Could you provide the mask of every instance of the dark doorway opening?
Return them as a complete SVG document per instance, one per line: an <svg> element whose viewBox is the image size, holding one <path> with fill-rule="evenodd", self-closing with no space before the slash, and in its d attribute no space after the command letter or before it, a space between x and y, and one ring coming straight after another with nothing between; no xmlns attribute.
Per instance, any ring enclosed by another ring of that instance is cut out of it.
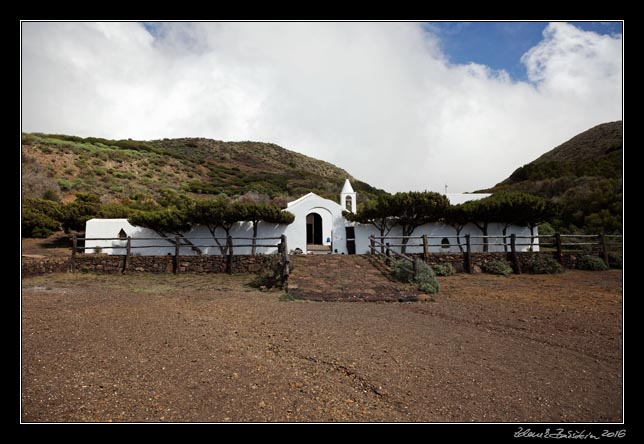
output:
<svg viewBox="0 0 644 444"><path fill-rule="evenodd" d="M346 228L346 238L347 248L348 254L355 254L356 252L355 235L355 228L353 227L348 227L350 226L344 228Z"/></svg>
<svg viewBox="0 0 644 444"><path fill-rule="evenodd" d="M323 245L322 219L320 215L316 213L311 213L306 217L307 233L307 244L312 245Z"/></svg>

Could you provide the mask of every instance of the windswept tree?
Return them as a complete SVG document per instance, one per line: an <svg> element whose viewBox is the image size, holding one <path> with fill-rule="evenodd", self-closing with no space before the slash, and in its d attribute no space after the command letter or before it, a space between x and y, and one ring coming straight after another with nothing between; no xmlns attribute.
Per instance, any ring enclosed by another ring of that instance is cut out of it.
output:
<svg viewBox="0 0 644 444"><path fill-rule="evenodd" d="M128 218L129 223L133 225L148 228L156 232L159 236L172 243L175 241L173 237L178 237L181 243L189 246L198 254L202 254L201 249L197 247L189 240L184 237L184 233L191 229L192 223L189 212L191 205L186 205L180 209L173 207L146 211L134 211Z"/></svg>
<svg viewBox="0 0 644 444"><path fill-rule="evenodd" d="M227 253L227 243L221 241L217 236L217 228L223 228L226 232L227 237L231 226L230 219L229 209L230 203L227 199L219 198L210 198L196 201L190 212L190 219L196 224L202 225L207 227L213 239L219 248L222 255Z"/></svg>
<svg viewBox="0 0 644 444"><path fill-rule="evenodd" d="M497 203L492 199L493 195L485 198L477 200L472 200L461 204L464 211L468 214L470 222L479 228L484 236L483 249L484 253L488 251L488 230L489 224L498 220L498 208Z"/></svg>
<svg viewBox="0 0 644 444"><path fill-rule="evenodd" d="M524 225L529 227L531 235L530 248L532 251L535 236L534 232L535 228L539 225L552 219L558 212L558 206L551 201L533 195L522 193L517 193L514 197L514 204L512 208L514 216L514 221L519 225Z"/></svg>
<svg viewBox="0 0 644 444"><path fill-rule="evenodd" d="M462 204L465 210L469 215L470 221L478 227L484 236L484 251L488 252L488 227L490 223L497 222L504 225L503 232L504 240L507 233L507 228L513 224L529 226L531 234L531 249L534 242L534 229L540 224L550 219L555 213L555 208L551 202L536 196L524 193L498 193L480 200L470 201Z"/></svg>
<svg viewBox="0 0 644 444"><path fill-rule="evenodd" d="M258 227L260 222L276 224L283 224L287 225L293 223L295 218L293 214L286 211L282 211L278 206L274 205L245 201L236 204L240 213L241 220L247 221L251 222L253 227L252 250L253 256L256 252L256 240L258 232Z"/></svg>
<svg viewBox="0 0 644 444"><path fill-rule="evenodd" d="M406 248L409 238L416 228L425 224L438 221L444 218L450 205L449 201L445 195L434 192L424 191L426 192L399 192L392 196L391 200L392 210L396 224L401 226L403 237L402 253L406 253Z"/></svg>
<svg viewBox="0 0 644 444"><path fill-rule="evenodd" d="M467 210L467 208L462 205L464 204L459 204L455 205L451 205L446 211L444 220L447 224L452 226L456 231L456 237L459 248L461 252L465 251L461 242L461 238L460 234L465 227L471 220L470 214Z"/></svg>
<svg viewBox="0 0 644 444"><path fill-rule="evenodd" d="M356 222L363 224L371 224L379 230L381 238L389 234L395 223L393 208L392 203L393 195L379 195L374 199L365 202L358 205L357 213L345 211L342 213L349 221ZM381 251L384 251L384 246L381 244Z"/></svg>

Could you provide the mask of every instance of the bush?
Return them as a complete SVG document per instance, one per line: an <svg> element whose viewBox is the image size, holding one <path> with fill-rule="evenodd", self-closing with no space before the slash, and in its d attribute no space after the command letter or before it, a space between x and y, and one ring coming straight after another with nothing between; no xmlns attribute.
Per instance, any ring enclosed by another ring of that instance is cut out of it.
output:
<svg viewBox="0 0 644 444"><path fill-rule="evenodd" d="M595 271L604 271L608 269L608 267L600 257L589 255L584 255L578 260L577 264L577 268L582 270Z"/></svg>
<svg viewBox="0 0 644 444"><path fill-rule="evenodd" d="M482 267L484 272L491 274L507 276L507 275L512 274L513 270L510 264L506 260L502 259L495 259L485 263Z"/></svg>
<svg viewBox="0 0 644 444"><path fill-rule="evenodd" d="M528 256L527 256L522 265L522 271L532 274L554 274L561 273L565 270L558 261L551 257L538 254L533 254Z"/></svg>
<svg viewBox="0 0 644 444"><path fill-rule="evenodd" d="M406 261L399 260L394 262L394 276L398 281L412 283L416 285L419 290L429 294L433 294L438 293L440 287L435 274L431 267L425 263L421 261L418 262L418 272L416 278L411 270L412 265Z"/></svg>
<svg viewBox="0 0 644 444"><path fill-rule="evenodd" d="M448 262L449 263L435 265L431 267L436 275L437 276L451 276L456 274L456 270L452 264Z"/></svg>
<svg viewBox="0 0 644 444"><path fill-rule="evenodd" d="M65 191L69 191L73 186L73 184L70 180L63 178L62 178L58 180L58 184L61 190Z"/></svg>

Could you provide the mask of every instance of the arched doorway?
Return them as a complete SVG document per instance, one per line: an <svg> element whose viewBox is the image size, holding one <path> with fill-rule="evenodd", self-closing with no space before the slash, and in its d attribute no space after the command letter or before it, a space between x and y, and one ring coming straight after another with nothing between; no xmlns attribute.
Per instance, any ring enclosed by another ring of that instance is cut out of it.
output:
<svg viewBox="0 0 644 444"><path fill-rule="evenodd" d="M323 245L323 235L322 218L319 214L315 213L309 213L306 218L306 225L307 245Z"/></svg>

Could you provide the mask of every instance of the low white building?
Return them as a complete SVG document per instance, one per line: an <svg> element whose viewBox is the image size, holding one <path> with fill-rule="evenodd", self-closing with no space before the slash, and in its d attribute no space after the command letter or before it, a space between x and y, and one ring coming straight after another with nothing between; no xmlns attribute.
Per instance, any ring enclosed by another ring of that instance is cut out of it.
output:
<svg viewBox="0 0 644 444"><path fill-rule="evenodd" d="M369 254L370 235L380 236L379 231L373 226L350 222L342 215L343 211L357 212L357 195L347 178L340 194L340 203L310 193L289 203L286 210L294 214L295 220L291 225L258 223L258 237L278 237L286 234L289 250L305 253ZM151 229L133 226L125 219L90 219L86 224L85 253L125 254L126 238L131 237L132 254L149 255L175 255L174 240L164 238ZM481 230L471 223L465 226L460 233L460 239L456 239L456 228L442 223L431 223L419 227L413 232L413 236L427 235L435 238L430 240L430 253L460 252L458 241L465 244L465 235L482 236ZM199 252L188 245L181 246L180 255L209 254L222 254L206 227L196 226L182 235L186 240L199 247ZM251 222L241 222L232 228L233 245L248 245L253 232ZM464 194L448 193L447 197L453 205L490 196L487 194ZM505 235L530 236L529 227L510 225ZM501 236L505 224L491 223L488 228L488 236ZM504 252L503 239L490 239L489 252ZM235 254L251 254L251 246L234 247ZM275 247L262 247L257 249L258 253L271 254L277 252ZM422 253L422 246L408 246L407 253ZM258 245L276 245L278 240L257 240ZM388 236L402 236L400 227L394 227ZM528 251L528 245L520 245L517 250ZM225 233L221 228L216 235L224 239ZM482 251L483 246L472 246L472 251ZM471 239L474 244L482 243L482 239ZM528 239L521 239L518 244L529 243ZM420 241L412 239L409 243L418 245ZM397 239L391 243L401 243ZM533 249L538 252L538 244ZM535 236L539 234L535 228Z"/></svg>

